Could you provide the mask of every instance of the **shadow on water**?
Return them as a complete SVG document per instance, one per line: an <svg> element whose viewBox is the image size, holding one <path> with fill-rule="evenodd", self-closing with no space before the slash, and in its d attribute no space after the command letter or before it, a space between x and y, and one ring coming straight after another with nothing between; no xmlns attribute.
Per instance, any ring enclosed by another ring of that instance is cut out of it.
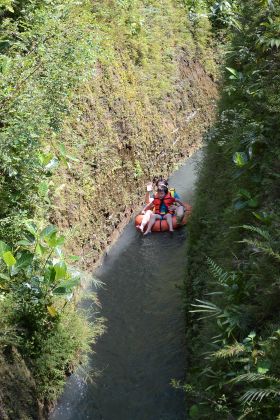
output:
<svg viewBox="0 0 280 420"><path fill-rule="evenodd" d="M100 373L93 382L84 383L78 374L71 377L66 386L65 391L50 419L55 420L77 420L81 419L106 420L185 420L184 394L179 390L175 390L170 383L172 378L178 380L183 379L185 366L184 325L184 315L179 287L183 282L185 267L185 245L188 229L180 229L171 236L168 232L142 237L135 229L131 221L118 241L103 261L104 262L94 275L105 284L98 294L102 306L101 315L107 319L107 331L98 341L91 362L91 367ZM175 186L182 199L191 203L196 171L196 164L201 158L201 151L194 155L177 171L170 178L170 185Z"/></svg>

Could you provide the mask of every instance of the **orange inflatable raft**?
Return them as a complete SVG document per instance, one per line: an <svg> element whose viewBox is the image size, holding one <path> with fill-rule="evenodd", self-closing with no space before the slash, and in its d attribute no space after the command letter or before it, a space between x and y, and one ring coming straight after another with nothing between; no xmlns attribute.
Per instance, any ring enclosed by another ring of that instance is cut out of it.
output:
<svg viewBox="0 0 280 420"><path fill-rule="evenodd" d="M182 223L178 225L177 223L176 216L172 216L173 228L174 229L176 229L186 224L191 213L192 208L189 204L185 203L184 204L184 205L186 209ZM169 229L168 225L166 220L156 220L155 224L153 225L152 230L153 232L157 232L168 231ZM141 224L143 217L142 213L136 216L135 221L135 226L137 226ZM146 230L147 226L146 226L144 230Z"/></svg>

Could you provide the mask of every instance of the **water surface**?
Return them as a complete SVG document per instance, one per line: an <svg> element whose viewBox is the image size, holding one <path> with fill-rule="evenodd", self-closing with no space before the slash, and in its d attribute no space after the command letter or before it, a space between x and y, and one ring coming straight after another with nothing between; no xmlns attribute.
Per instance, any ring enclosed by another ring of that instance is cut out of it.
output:
<svg viewBox="0 0 280 420"><path fill-rule="evenodd" d="M184 324L184 315L180 291L184 276L186 259L185 254L185 244L187 236L187 228L180 229L171 236L168 232L156 233L143 237L136 231L132 220L117 242L103 261L104 262L94 275L105 284L98 294L102 306L101 315L107 319L107 330L95 346L95 353L92 357L91 367L100 373L94 380L85 383L77 373L68 380L64 393L52 415L51 420L181 420L186 419L183 392L175 389L171 385L171 379L182 380L184 376L185 365ZM201 158L201 153L196 153L177 171L170 178L170 186L175 186L183 201L192 202L196 163Z"/></svg>

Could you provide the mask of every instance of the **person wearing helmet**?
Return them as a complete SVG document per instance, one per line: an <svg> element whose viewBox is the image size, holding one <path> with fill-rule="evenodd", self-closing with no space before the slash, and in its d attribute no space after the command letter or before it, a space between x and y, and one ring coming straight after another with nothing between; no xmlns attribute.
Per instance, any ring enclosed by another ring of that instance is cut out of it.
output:
<svg viewBox="0 0 280 420"><path fill-rule="evenodd" d="M146 232L143 234L145 235L151 232L152 227L157 219L162 220L166 220L168 224L169 230L171 232L173 232L172 216L174 213L173 207L175 202L184 207L183 203L179 199L172 197L172 196L165 185L159 185L158 189L153 201L145 206L144 211L145 212L154 208L154 212L150 216Z"/></svg>

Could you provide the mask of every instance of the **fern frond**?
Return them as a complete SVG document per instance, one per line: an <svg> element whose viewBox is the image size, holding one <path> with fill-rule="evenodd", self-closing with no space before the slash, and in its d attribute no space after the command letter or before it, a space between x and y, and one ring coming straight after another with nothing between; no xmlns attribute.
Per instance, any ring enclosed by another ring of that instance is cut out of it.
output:
<svg viewBox="0 0 280 420"><path fill-rule="evenodd" d="M240 417L239 416L237 420L242 420L254 412L254 409L251 407L246 407L246 408L243 414Z"/></svg>
<svg viewBox="0 0 280 420"><path fill-rule="evenodd" d="M255 226L251 225L242 225L242 228L249 230L258 234L268 241L272 240L271 239L271 237L268 231L265 230Z"/></svg>
<svg viewBox="0 0 280 420"><path fill-rule="evenodd" d="M215 358L229 358L237 355L244 352L245 350L245 346L237 342L236 343L230 346L227 346L213 353L212 356Z"/></svg>
<svg viewBox="0 0 280 420"><path fill-rule="evenodd" d="M199 309L197 309L189 312L221 312L221 309L211 302L207 301L203 301L201 300L197 299L195 300L201 304L192 304L190 305Z"/></svg>
<svg viewBox="0 0 280 420"><path fill-rule="evenodd" d="M264 389L251 389L246 392L240 399L241 403L246 403L251 402L255 400L261 402L263 398L268 398L266 397L272 396L277 397L275 396L280 396L280 389L272 388L268 388Z"/></svg>
<svg viewBox="0 0 280 420"><path fill-rule="evenodd" d="M222 310L214 304L213 303L208 301L204 301L196 299L197 302L199 302L199 304L192 304L190 305L194 307L197 308L188 312L195 313L204 313L209 314L198 319L201 320L206 318L215 317L216 317L222 313Z"/></svg>
<svg viewBox="0 0 280 420"><path fill-rule="evenodd" d="M246 382L251 383L249 382L254 382L266 380L274 383L278 385L280 385L280 379L275 377L271 375L268 375L255 372L251 372L253 373L247 373L240 375L239 375L231 380L230 382L233 383Z"/></svg>
<svg viewBox="0 0 280 420"><path fill-rule="evenodd" d="M278 261L280 261L280 254L276 252L269 246L266 243L255 240L254 240L245 239L239 242L244 243L246 243L257 249L265 254L270 256L274 258Z"/></svg>
<svg viewBox="0 0 280 420"><path fill-rule="evenodd" d="M207 257L207 261L209 268L210 271L213 276L220 284L224 286L227 285L228 280L231 278L232 274L225 271L211 259L212 258Z"/></svg>

